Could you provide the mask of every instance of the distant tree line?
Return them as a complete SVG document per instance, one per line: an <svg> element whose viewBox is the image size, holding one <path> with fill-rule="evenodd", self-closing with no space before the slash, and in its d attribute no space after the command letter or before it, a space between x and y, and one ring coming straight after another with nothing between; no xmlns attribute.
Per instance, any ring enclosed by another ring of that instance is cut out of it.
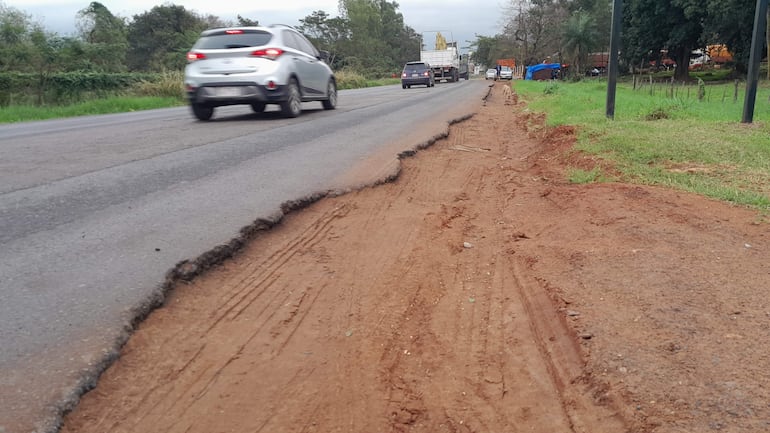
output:
<svg viewBox="0 0 770 433"><path fill-rule="evenodd" d="M37 88L40 95L46 83L103 83L110 86L127 79L109 80L97 74L152 73L183 70L186 54L203 30L216 27L259 24L258 20L239 16L233 22L211 15L203 15L168 2L128 18L115 15L101 3L93 2L77 13L77 33L63 36L47 30L23 11L6 5L0 0L0 76L0 92L12 87ZM745 71L748 60L755 0L625 0L621 60L625 69L645 66L660 60L662 49L680 65L687 65L691 50L712 43L725 43L734 56L736 70ZM501 12L503 25L500 33L493 36L476 35L475 41L466 41L473 47L475 64L494 65L497 59L514 57L520 65L547 61L569 63L577 74L585 71L590 53L608 51L612 0L508 0ZM406 61L419 59L421 35L405 24L397 2L385 0L340 0L336 17L320 9L298 20L298 28L320 48L330 53L330 62L336 70L348 69L368 76L381 76L397 72ZM79 78L72 75L54 80L49 77L62 73L91 75ZM676 78L687 79L687 67L676 69ZM0 104L10 99L6 95L0 95Z"/></svg>
<svg viewBox="0 0 770 433"><path fill-rule="evenodd" d="M184 69L186 54L204 29L236 25L259 25L257 20L238 16L236 21L226 21L212 15L201 15L180 5L165 3L128 19L114 15L103 3L93 2L77 13L77 34L70 36L62 36L48 31L23 11L0 3L0 72L21 72L43 74L58 72L155 72ZM348 67L370 74L380 74L397 70L402 63L419 56L420 37L414 30L406 25L395 1L377 0L340 0L338 17L332 17L326 12L319 10L299 20L299 29L322 48L331 52L334 66L338 68Z"/></svg>
<svg viewBox="0 0 770 433"><path fill-rule="evenodd" d="M676 68L675 79L687 79L689 59L692 50L711 44L725 44L733 55L737 72L745 71L749 55L756 0L624 0L622 36L621 61L626 71L660 61L663 49L679 65L686 66ZM493 66L497 59L511 57L526 65L550 61L570 64L574 73L583 74L587 68L590 52L608 52L611 24L612 0L509 0L502 12L504 23L501 33L493 36L476 35L476 40L471 42L475 52L475 62Z"/></svg>

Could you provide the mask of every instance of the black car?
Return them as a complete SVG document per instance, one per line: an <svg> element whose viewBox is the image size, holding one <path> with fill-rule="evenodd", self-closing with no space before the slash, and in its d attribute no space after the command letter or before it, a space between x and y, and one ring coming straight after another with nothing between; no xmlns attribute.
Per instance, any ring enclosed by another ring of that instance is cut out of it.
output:
<svg viewBox="0 0 770 433"><path fill-rule="evenodd" d="M406 63L402 72L401 79L403 89L409 88L413 85L424 85L427 87L431 87L435 86L434 74L429 64L424 62L415 61Z"/></svg>

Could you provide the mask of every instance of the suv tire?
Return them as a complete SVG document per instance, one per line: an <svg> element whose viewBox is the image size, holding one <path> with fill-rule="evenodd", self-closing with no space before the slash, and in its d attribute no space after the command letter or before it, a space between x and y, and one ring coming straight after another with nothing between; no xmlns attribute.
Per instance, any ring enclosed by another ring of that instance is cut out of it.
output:
<svg viewBox="0 0 770 433"><path fill-rule="evenodd" d="M335 81L332 78L327 85L327 96L328 98L322 101L322 105L325 110L332 110L336 108L338 95L337 94L337 90Z"/></svg>
<svg viewBox="0 0 770 433"><path fill-rule="evenodd" d="M213 115L214 107L196 103L191 104L192 111L196 118L202 121L206 121L210 120Z"/></svg>
<svg viewBox="0 0 770 433"><path fill-rule="evenodd" d="M251 106L252 110L256 113L263 113L266 107L266 103L262 102L255 102L257 103L252 103Z"/></svg>
<svg viewBox="0 0 770 433"><path fill-rule="evenodd" d="M281 112L284 117L293 118L298 117L301 113L302 110L301 105L301 96L296 79L292 78L287 86L287 100L280 103Z"/></svg>

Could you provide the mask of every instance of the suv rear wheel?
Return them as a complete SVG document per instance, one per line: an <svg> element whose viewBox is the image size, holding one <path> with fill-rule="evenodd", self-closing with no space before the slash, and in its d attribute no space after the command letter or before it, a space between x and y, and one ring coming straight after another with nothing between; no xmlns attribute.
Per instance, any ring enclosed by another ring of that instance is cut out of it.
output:
<svg viewBox="0 0 770 433"><path fill-rule="evenodd" d="M191 106L193 113L198 120L205 121L210 120L213 115L214 107L196 103L192 103Z"/></svg>
<svg viewBox="0 0 770 433"><path fill-rule="evenodd" d="M292 78L287 86L287 100L280 103L281 112L286 117L293 118L299 116L301 113L301 97L298 85L296 79Z"/></svg>

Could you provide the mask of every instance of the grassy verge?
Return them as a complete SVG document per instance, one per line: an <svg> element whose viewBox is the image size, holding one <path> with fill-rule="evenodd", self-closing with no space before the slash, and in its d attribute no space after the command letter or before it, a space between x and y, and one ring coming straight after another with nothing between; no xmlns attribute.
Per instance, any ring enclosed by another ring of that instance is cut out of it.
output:
<svg viewBox="0 0 770 433"><path fill-rule="evenodd" d="M770 86L764 81L758 92L753 124L741 124L745 83L739 86L736 100L734 84L708 85L685 87L663 85L658 89L644 87L633 89L630 83L619 83L616 95L615 120L608 120L605 116L607 81L598 80L575 83L518 81L513 84L515 90L526 103L529 110L547 113L547 123L552 126L563 125L577 125L579 131L576 149L598 156L609 163L615 174L571 169L567 177L578 183L609 180L617 180L672 187L770 212ZM697 98L700 89L703 98Z"/></svg>
<svg viewBox="0 0 770 433"><path fill-rule="evenodd" d="M363 75L352 71L343 70L335 73L339 89L348 89L372 87L396 84L400 84L400 78L379 78L375 79L367 78Z"/></svg>
<svg viewBox="0 0 770 433"><path fill-rule="evenodd" d="M0 123L9 123L34 120L45 120L49 119L101 114L119 113L161 108L165 108L182 105L183 101L179 98L159 97L109 97L111 98L98 99L65 106L38 107L34 106L18 106L6 107L0 110Z"/></svg>
<svg viewBox="0 0 770 433"><path fill-rule="evenodd" d="M83 101L65 105L47 105L43 106L27 105L12 105L0 108L0 123L6 123L100 114L105 114L171 107L185 105L184 92L182 84L184 79L181 72L159 74L153 81L144 81L125 91L125 94L106 97L99 97L87 98ZM357 73L348 71L340 71L335 74L338 82L338 89L349 89L389 85L401 83L399 78L387 78L371 79Z"/></svg>

